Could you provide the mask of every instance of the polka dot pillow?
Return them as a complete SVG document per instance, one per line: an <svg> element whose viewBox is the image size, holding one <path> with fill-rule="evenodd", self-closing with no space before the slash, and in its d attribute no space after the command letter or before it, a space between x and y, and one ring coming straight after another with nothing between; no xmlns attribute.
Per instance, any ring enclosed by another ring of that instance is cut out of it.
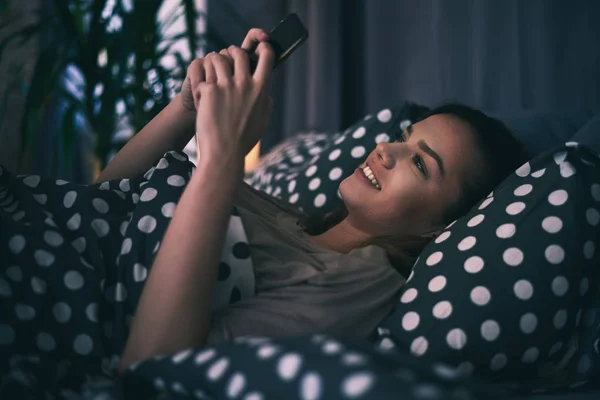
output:
<svg viewBox="0 0 600 400"><path fill-rule="evenodd" d="M341 205L338 189L339 183L353 172L362 161L376 146L379 142L392 140L410 124L418 119L427 109L412 103L404 103L394 108L388 108L381 110L374 115L368 115L341 133L326 133L308 132L300 133L286 140L264 156L256 169L244 178L248 184L273 196L298 206L304 211L314 215L322 215L335 210Z"/></svg>
<svg viewBox="0 0 600 400"><path fill-rule="evenodd" d="M308 337L271 339L256 337L241 337L232 342L182 351L176 354L149 359L131 367L123 377L123 393L125 398L169 398L262 400L271 399L325 399L329 400L370 399L395 399L402 392L402 399L410 400L423 399L506 399L506 393L497 388L460 379L446 366L440 363L431 364L404 354L373 349L366 341L358 342L340 341L324 335Z"/></svg>
<svg viewBox="0 0 600 400"><path fill-rule="evenodd" d="M381 324L379 342L382 346L397 345L422 358L446 361L466 374L507 382L518 379L524 387L550 387L580 384L599 371L598 341L600 329L599 256L596 248L600 243L600 159L588 149L571 142L541 155L520 167L486 198L480 201L467 215L451 224L420 255L392 313Z"/></svg>

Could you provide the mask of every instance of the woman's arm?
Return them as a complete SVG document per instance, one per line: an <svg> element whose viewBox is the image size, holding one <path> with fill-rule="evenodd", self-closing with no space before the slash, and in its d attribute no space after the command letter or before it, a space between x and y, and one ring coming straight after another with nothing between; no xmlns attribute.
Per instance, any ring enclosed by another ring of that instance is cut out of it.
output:
<svg viewBox="0 0 600 400"><path fill-rule="evenodd" d="M195 113L184 107L181 94L178 94L167 106L123 147L101 173L97 180L99 182L108 180L137 177L145 172L162 156L167 152L173 150L182 150L193 137L195 132Z"/></svg>
<svg viewBox="0 0 600 400"><path fill-rule="evenodd" d="M253 76L249 75L249 62L247 53L240 48L230 47L228 55L209 55L206 59L206 82L199 83L200 99L196 120L196 129L203 132L198 137L202 153L199 164L181 198L161 244L141 296L128 340L119 367L120 374L132 363L159 354L169 353L206 343L210 322L211 300L228 219L233 205L233 199L243 177L245 156L265 131L272 108L267 91L270 76L274 63L274 51L264 42L257 47L258 63ZM234 60L235 73L230 67L227 56Z"/></svg>

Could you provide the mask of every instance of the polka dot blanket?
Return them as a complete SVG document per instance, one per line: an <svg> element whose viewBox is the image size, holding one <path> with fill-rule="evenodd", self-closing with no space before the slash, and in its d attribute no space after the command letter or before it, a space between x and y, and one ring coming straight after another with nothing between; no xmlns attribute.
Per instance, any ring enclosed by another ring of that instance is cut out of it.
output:
<svg viewBox="0 0 600 400"><path fill-rule="evenodd" d="M86 186L59 180L45 180L36 175L15 176L0 166L0 375L2 388L9 381L28 383L49 393L79 385L91 376L98 375L113 376L128 335L129 327L151 265L177 203L195 167L182 153L169 152L141 178L114 180ZM254 295L254 275L246 237L241 220L234 207L229 223L213 298L213 310ZM40 392L35 392L34 398L47 398Z"/></svg>

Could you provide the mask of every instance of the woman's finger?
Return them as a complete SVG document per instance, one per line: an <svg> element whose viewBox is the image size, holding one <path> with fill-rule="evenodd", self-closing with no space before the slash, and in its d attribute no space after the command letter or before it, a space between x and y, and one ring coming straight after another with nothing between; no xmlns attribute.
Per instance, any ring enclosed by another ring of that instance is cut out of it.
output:
<svg viewBox="0 0 600 400"><path fill-rule="evenodd" d="M227 48L225 49L223 49L218 53L223 56L229 64L232 70L233 70L234 66L234 62L232 57Z"/></svg>
<svg viewBox="0 0 600 400"><path fill-rule="evenodd" d="M258 61L256 69L254 73L254 79L264 84L268 83L270 77L273 70L274 65L275 61L275 54L273 49L268 42L261 42L258 46L255 52L258 57Z"/></svg>
<svg viewBox="0 0 600 400"><path fill-rule="evenodd" d="M205 78L205 82L210 83L214 83L218 80L217 79L215 68L212 61L214 56L216 53L212 52L207 55L204 59L203 65L204 67Z"/></svg>
<svg viewBox="0 0 600 400"><path fill-rule="evenodd" d="M234 76L238 77L246 75L249 76L249 63L248 54L242 49L238 47L234 46L230 46L228 50L232 57L234 62Z"/></svg>
<svg viewBox="0 0 600 400"><path fill-rule="evenodd" d="M262 29L258 28L251 28L242 43L241 48L245 50L253 50L259 42L268 40L269 37L267 32Z"/></svg>
<svg viewBox="0 0 600 400"><path fill-rule="evenodd" d="M188 73L190 81L190 86L192 93L195 108L198 109L198 104L200 100L200 93L197 89L199 83L205 80L205 76L203 63L203 59L195 59L191 64Z"/></svg>
<svg viewBox="0 0 600 400"><path fill-rule="evenodd" d="M212 59L213 65L215 70L217 81L223 83L231 80L233 72L231 67L225 57L219 54L215 54L215 55Z"/></svg>

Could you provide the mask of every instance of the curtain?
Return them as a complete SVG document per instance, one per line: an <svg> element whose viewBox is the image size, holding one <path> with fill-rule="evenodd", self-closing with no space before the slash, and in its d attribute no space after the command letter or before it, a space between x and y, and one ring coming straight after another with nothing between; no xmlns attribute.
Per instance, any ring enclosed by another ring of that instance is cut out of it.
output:
<svg viewBox="0 0 600 400"><path fill-rule="evenodd" d="M430 106L449 101L459 101L474 107L501 113L530 110L541 111L580 108L600 109L600 2L580 0L341 0L207 0L209 22L228 35L230 42L239 45L249 27L260 27L268 30L289 13L297 12L309 31L309 38L274 74L271 89L276 104L270 128L261 145L263 153L281 140L301 130L314 129L326 131L343 129L366 114L407 100ZM227 4L243 18L233 18Z"/></svg>

